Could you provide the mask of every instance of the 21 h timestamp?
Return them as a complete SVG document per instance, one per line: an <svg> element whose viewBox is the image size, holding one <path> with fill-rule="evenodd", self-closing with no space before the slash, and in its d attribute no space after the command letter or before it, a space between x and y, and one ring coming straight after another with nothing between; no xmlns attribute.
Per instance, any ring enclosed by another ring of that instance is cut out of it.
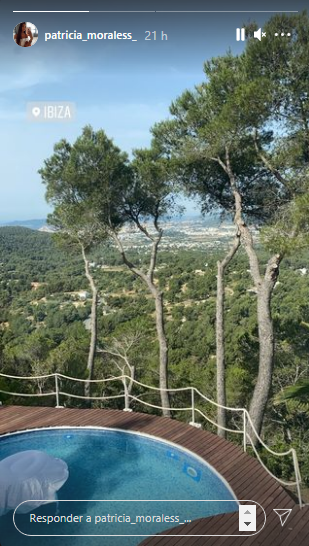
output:
<svg viewBox="0 0 309 546"><path fill-rule="evenodd" d="M145 40L157 40L167 41L168 39L168 35L162 31L145 31Z"/></svg>

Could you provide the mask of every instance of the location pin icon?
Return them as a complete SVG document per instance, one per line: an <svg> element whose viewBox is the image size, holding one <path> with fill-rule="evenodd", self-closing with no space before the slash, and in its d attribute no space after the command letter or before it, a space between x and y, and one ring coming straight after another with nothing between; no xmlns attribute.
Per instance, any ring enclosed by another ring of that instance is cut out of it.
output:
<svg viewBox="0 0 309 546"><path fill-rule="evenodd" d="M33 116L38 117L40 114L40 108L38 107L34 107L33 106L32 111Z"/></svg>

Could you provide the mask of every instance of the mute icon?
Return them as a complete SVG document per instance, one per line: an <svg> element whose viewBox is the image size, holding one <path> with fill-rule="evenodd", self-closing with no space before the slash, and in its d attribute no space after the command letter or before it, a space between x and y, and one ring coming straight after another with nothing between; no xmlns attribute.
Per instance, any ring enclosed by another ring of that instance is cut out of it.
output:
<svg viewBox="0 0 309 546"><path fill-rule="evenodd" d="M261 41L262 33L262 29L260 28L256 31L254 31L254 38L260 39L258 40Z"/></svg>

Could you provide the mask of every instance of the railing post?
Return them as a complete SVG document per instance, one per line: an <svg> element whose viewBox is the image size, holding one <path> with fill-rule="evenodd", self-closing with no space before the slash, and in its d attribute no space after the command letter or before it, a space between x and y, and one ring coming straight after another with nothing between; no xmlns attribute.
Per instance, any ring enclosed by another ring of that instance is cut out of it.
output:
<svg viewBox="0 0 309 546"><path fill-rule="evenodd" d="M297 492L300 508L302 508L303 504L302 503L301 490L300 485L301 481L301 477L299 468L297 455L295 450L293 449L292 453L293 457L293 460L295 475L296 482Z"/></svg>
<svg viewBox="0 0 309 546"><path fill-rule="evenodd" d="M243 410L243 444L244 452L246 452L247 444L247 435L246 418L246 412L247 411Z"/></svg>
<svg viewBox="0 0 309 546"><path fill-rule="evenodd" d="M191 387L191 423L189 424L194 425L195 423L195 398L194 389L195 388Z"/></svg>
<svg viewBox="0 0 309 546"><path fill-rule="evenodd" d="M129 397L128 388L127 384L126 377L123 377L122 382L123 380L124 390L125 406L123 411L130 412L132 412L132 410L129 406Z"/></svg>
<svg viewBox="0 0 309 546"><path fill-rule="evenodd" d="M195 420L195 394L194 387L191 387L191 418L190 425L200 429L203 426L199 423L196 423Z"/></svg>
<svg viewBox="0 0 309 546"><path fill-rule="evenodd" d="M60 407L59 396L59 390L58 379L58 375L56 372L55 377L55 384L56 400L56 408L58 408Z"/></svg>

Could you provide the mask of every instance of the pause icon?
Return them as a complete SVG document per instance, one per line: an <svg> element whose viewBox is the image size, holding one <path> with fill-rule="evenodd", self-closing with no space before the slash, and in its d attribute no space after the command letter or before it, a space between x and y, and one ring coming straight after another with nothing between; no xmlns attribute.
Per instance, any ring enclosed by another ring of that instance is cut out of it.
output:
<svg viewBox="0 0 309 546"><path fill-rule="evenodd" d="M237 28L236 31L236 40L239 41L245 41L245 28Z"/></svg>

